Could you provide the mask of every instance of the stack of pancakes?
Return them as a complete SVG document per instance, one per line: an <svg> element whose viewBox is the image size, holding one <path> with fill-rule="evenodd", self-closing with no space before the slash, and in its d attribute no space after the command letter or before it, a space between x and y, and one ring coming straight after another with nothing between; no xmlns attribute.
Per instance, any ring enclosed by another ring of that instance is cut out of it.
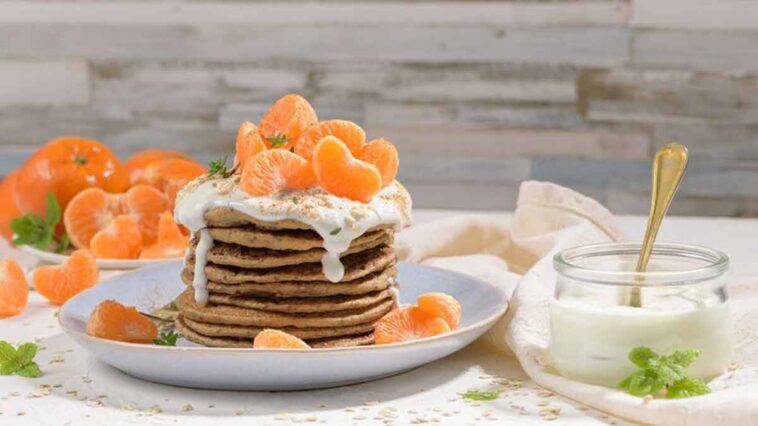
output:
<svg viewBox="0 0 758 426"><path fill-rule="evenodd" d="M213 244L207 255L205 271L209 296L206 306L197 305L192 287L194 273L196 236L191 243L182 277L189 288L176 299L179 315L176 321L176 330L189 340L208 346L227 347L250 347L256 334L267 328L278 329L301 338L313 347L337 347L373 344L374 323L396 306L396 258L392 248L394 230L390 227L373 228L355 239L341 258L345 271L344 278L338 283L329 282L322 272L321 259L325 252L321 236L304 223L288 220L273 222L260 221L228 208L215 208L204 214Z"/></svg>

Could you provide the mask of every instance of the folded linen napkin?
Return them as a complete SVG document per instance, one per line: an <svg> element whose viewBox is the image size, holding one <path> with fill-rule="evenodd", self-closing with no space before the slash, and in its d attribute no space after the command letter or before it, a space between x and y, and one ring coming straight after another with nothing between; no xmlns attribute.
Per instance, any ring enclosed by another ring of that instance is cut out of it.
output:
<svg viewBox="0 0 758 426"><path fill-rule="evenodd" d="M545 368L549 338L549 306L556 278L552 262L553 255L562 249L585 244L624 239L611 213L596 201L568 189L550 183L532 182L522 183L515 215L469 215L446 219L410 229L399 235L395 245L402 260L422 263L465 273L503 287L512 295L508 312L484 337L498 350L517 358L527 374L539 385L594 408L634 421L663 425L758 425L758 313L754 307L758 305L758 287L743 283L730 283L731 307L736 326L737 369L726 373L712 382L713 393L695 398L672 400L649 400L635 397L615 389L585 384L560 377Z"/></svg>

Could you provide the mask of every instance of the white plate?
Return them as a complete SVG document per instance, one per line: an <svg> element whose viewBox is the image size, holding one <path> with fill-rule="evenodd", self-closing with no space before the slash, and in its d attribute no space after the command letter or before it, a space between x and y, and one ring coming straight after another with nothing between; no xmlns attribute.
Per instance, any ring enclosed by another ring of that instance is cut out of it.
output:
<svg viewBox="0 0 758 426"><path fill-rule="evenodd" d="M64 330L96 358L129 374L150 381L196 388L242 390L302 390L337 386L367 381L401 373L447 356L463 348L484 333L506 310L508 300L502 290L485 282L463 275L435 268L405 263L399 263L400 302L406 304L415 303L417 296L423 293L436 291L450 294L460 301L463 313L459 329L447 334L400 344L328 349L294 350L271 350L204 347L183 341L176 347L122 343L93 337L85 334L85 324L95 306L106 299L113 299L127 305L137 306L141 311L149 312L171 301L186 288L179 278L182 262L172 262L119 275L81 293L68 301L60 310L59 320Z"/></svg>
<svg viewBox="0 0 758 426"><path fill-rule="evenodd" d="M96 263L100 269L114 270L117 269L125 270L132 269L169 262L175 262L177 259L155 259L151 260L131 259L126 260L118 259L96 259ZM41 250L31 246L22 246L18 248L24 252L33 255L43 262L53 264L60 264L66 261L69 256L67 255Z"/></svg>

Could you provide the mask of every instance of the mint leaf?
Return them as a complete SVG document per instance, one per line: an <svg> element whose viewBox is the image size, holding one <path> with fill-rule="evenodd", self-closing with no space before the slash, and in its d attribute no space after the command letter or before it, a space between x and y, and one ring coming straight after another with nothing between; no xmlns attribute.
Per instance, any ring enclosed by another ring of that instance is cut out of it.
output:
<svg viewBox="0 0 758 426"><path fill-rule="evenodd" d="M684 368L688 367L693 362L699 357L700 351L693 349L681 351L676 351L667 357L672 361L672 362Z"/></svg>
<svg viewBox="0 0 758 426"><path fill-rule="evenodd" d="M0 367L0 375L10 375L16 372L21 366L16 358L5 362Z"/></svg>
<svg viewBox="0 0 758 426"><path fill-rule="evenodd" d="M61 237L59 241L58 245L55 251L56 253L61 254L63 253L69 248L70 244L70 239L67 233L64 233Z"/></svg>
<svg viewBox="0 0 758 426"><path fill-rule="evenodd" d="M340 233L342 229L341 227L338 227L334 229L328 233L333 236L338 234Z"/></svg>
<svg viewBox="0 0 758 426"><path fill-rule="evenodd" d="M661 364L657 369L658 374L668 383L672 383L685 377L686 377L686 373L685 368L672 362L666 357L664 357Z"/></svg>
<svg viewBox="0 0 758 426"><path fill-rule="evenodd" d="M0 365L10 361L17 359L18 355L16 349L12 345L5 341L0 341Z"/></svg>
<svg viewBox="0 0 758 426"><path fill-rule="evenodd" d="M501 394L503 392L499 390L497 391L488 391L470 390L462 395L463 400L464 399L476 401L486 401L498 399Z"/></svg>
<svg viewBox="0 0 758 426"><path fill-rule="evenodd" d="M637 366L641 368L646 368L650 366L651 362L657 361L659 357L653 350L649 348L644 346L640 346L635 348L631 350L628 357L631 362Z"/></svg>
<svg viewBox="0 0 758 426"><path fill-rule="evenodd" d="M157 339L154 339L153 342L155 345L168 346L176 346L178 338L178 334L173 330L168 330L166 331L162 331Z"/></svg>
<svg viewBox="0 0 758 426"><path fill-rule="evenodd" d="M669 398L676 399L702 395L710 393L711 391L710 387L702 380L693 378L683 378L673 383L667 390L667 395Z"/></svg>
<svg viewBox="0 0 758 426"><path fill-rule="evenodd" d="M55 195L51 193L47 193L46 198L46 209L45 220L47 224L53 225L57 225L61 218L61 211L60 206Z"/></svg>
<svg viewBox="0 0 758 426"><path fill-rule="evenodd" d="M266 137L266 140L270 143L272 148L274 148L278 146L286 145L291 139L282 133L279 134L274 136L272 136Z"/></svg>
<svg viewBox="0 0 758 426"><path fill-rule="evenodd" d="M666 383L656 372L649 370L641 370L634 373L622 382L619 387L626 390L631 394L637 396L643 396L655 393L662 389Z"/></svg>
<svg viewBox="0 0 758 426"><path fill-rule="evenodd" d="M220 176L224 178L228 178L233 174L233 170L229 170L226 165L228 156L211 161L208 166L209 172L207 173L211 176Z"/></svg>
<svg viewBox="0 0 758 426"><path fill-rule="evenodd" d="M34 378L40 377L42 373L37 363L31 362L18 369L15 373L21 377Z"/></svg>
<svg viewBox="0 0 758 426"><path fill-rule="evenodd" d="M17 350L18 360L21 365L26 365L32 362L36 354L38 349L36 344L32 343L25 343L20 345Z"/></svg>

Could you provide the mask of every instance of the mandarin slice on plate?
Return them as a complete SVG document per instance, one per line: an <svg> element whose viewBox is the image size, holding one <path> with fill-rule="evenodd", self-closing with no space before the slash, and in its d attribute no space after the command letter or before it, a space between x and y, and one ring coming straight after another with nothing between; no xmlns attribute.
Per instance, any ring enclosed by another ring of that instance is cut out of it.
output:
<svg viewBox="0 0 758 426"><path fill-rule="evenodd" d="M246 192L252 195L259 196L270 195L285 189L304 189L316 184L315 174L312 165L300 156L285 150L267 150L254 156L244 167L240 181L240 187Z"/></svg>
<svg viewBox="0 0 758 426"><path fill-rule="evenodd" d="M378 169L374 165L354 158L345 144L335 137L327 136L316 145L313 156L313 165L316 176L321 187L330 193L338 196L365 203L369 202L382 186L382 179Z"/></svg>
<svg viewBox="0 0 758 426"><path fill-rule="evenodd" d="M378 321L376 325L374 335L376 344L387 344L405 342L438 335L446 333L451 331L448 323L441 318L429 315L414 306L410 306L393 310Z"/></svg>
<svg viewBox="0 0 758 426"><path fill-rule="evenodd" d="M174 202L177 194L186 184L207 172L206 167L196 161L177 158L170 158L151 163L144 169L144 182L164 193L169 201L170 208L173 209Z"/></svg>
<svg viewBox="0 0 758 426"><path fill-rule="evenodd" d="M40 266L33 272L33 283L38 293L55 305L61 305L69 299L80 292L95 285L99 280L99 271L94 258L88 250L81 249L73 252L62 265Z"/></svg>
<svg viewBox="0 0 758 426"><path fill-rule="evenodd" d="M34 213L44 218L46 203L47 193L54 193L61 209L65 209L71 199L80 192L91 187L101 188L108 192L115 193L126 191L129 187L129 177L125 168L113 152L100 142L82 137L68 136L52 140L30 157L20 170L15 187L14 194L19 210L24 213Z"/></svg>
<svg viewBox="0 0 758 426"><path fill-rule="evenodd" d="M253 346L254 349L310 349L310 346L302 340L297 337L281 331L273 329L265 329L256 335L254 339Z"/></svg>
<svg viewBox="0 0 758 426"><path fill-rule="evenodd" d="M256 125L250 122L243 122L239 129L235 145L236 154L234 164L237 165L244 166L253 157L257 154L267 149L264 139Z"/></svg>
<svg viewBox="0 0 758 426"><path fill-rule="evenodd" d="M158 238L155 244L144 249L140 254L140 259L157 259L174 258L183 256L190 240L190 236L184 233L178 224L176 224L170 212L165 212L161 215L158 230Z"/></svg>
<svg viewBox="0 0 758 426"><path fill-rule="evenodd" d="M150 164L157 161L172 158L178 158L187 160L191 160L191 157L178 151L168 150L151 149L138 152L127 160L124 165L129 175L131 185L136 185L142 183L146 183L143 179L145 168Z"/></svg>
<svg viewBox="0 0 758 426"><path fill-rule="evenodd" d="M128 307L112 300L106 300L98 305L93 311L86 325L86 331L89 335L105 339L133 343L150 343L158 337L158 327L148 318L142 315L133 307Z"/></svg>
<svg viewBox="0 0 758 426"><path fill-rule="evenodd" d="M288 94L276 101L266 114L262 118L259 124L259 129L268 148L280 148L288 150L295 145L303 132L310 126L318 121L316 112L307 100L301 96L294 94Z"/></svg>
<svg viewBox="0 0 758 426"><path fill-rule="evenodd" d="M382 182L384 186L388 185L396 178L399 166L399 155L394 145L390 142L382 138L370 141L363 149L359 157L362 160L372 164L377 167L382 178Z"/></svg>
<svg viewBox="0 0 758 426"><path fill-rule="evenodd" d="M26 306L28 301L29 287L24 272L17 262L11 259L7 258L0 261L0 317L10 317L21 313Z"/></svg>
<svg viewBox="0 0 758 426"><path fill-rule="evenodd" d="M171 206L168 199L164 194L152 187L145 185L137 185L129 190L120 198L121 204L121 211L132 216L137 221L143 240L143 244L151 244L155 242L157 238L159 223L162 213L170 210Z"/></svg>
<svg viewBox="0 0 758 426"><path fill-rule="evenodd" d="M142 235L137 222L131 215L122 215L116 217L107 227L97 232L91 240L90 248L91 252L95 258L112 259L137 259L142 248Z"/></svg>
<svg viewBox="0 0 758 426"><path fill-rule="evenodd" d="M5 177L0 184L0 235L10 242L12 239L14 234L10 227L11 220L22 215L16 204L14 193L18 174L18 169Z"/></svg>
<svg viewBox="0 0 758 426"><path fill-rule="evenodd" d="M453 297L447 294L438 292L421 294L417 300L417 305L420 310L431 316L442 318L449 326L453 330L457 328L461 318L462 310L460 303Z"/></svg>
<svg viewBox="0 0 758 426"><path fill-rule="evenodd" d="M315 146L326 136L334 136L345 144L353 155L357 157L363 151L366 139L366 135L362 128L353 122L345 120L327 120L314 124L307 128L300 138L295 146L295 153L301 156L307 160L311 160Z"/></svg>

